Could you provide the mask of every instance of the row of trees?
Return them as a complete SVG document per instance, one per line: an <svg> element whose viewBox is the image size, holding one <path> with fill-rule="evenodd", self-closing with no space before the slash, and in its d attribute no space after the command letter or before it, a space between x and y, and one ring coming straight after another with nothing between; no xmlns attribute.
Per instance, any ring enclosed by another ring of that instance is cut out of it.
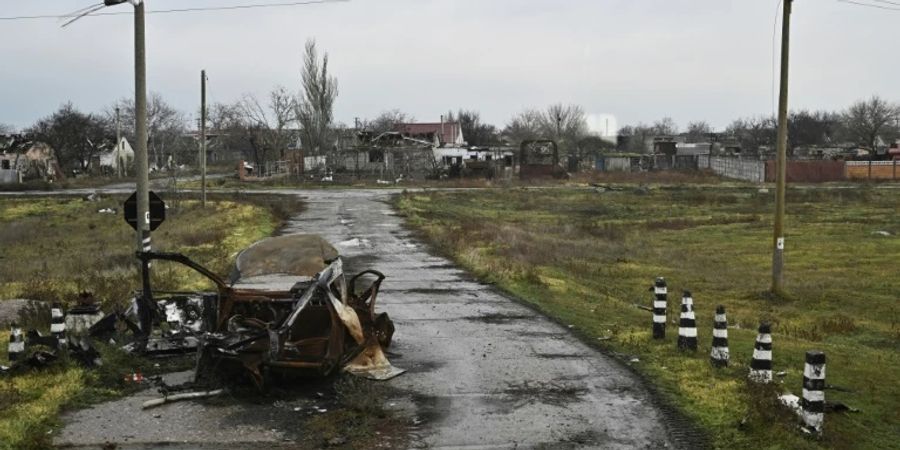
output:
<svg viewBox="0 0 900 450"><path fill-rule="evenodd" d="M315 152L325 148L332 137L333 106L337 93L337 80L328 73L328 53L320 58L315 41L306 42L300 94L293 94L285 87L276 87L265 102L250 94L233 103L212 104L209 109L207 126L216 137L214 146L239 150L245 158L259 164L283 155L277 155L298 139L302 139L305 148ZM135 111L133 99L127 98L118 101L98 113L84 113L70 103L64 104L55 112L21 131L32 139L45 142L54 148L58 161L64 169L86 171L100 153L115 146L117 123L122 135L133 143L135 134ZM152 92L148 99L148 150L151 166L164 167L171 163L176 165L196 163L199 153L199 141L191 131L195 128L186 114L171 105L158 93ZM0 133L13 133L12 127L2 126Z"/></svg>
<svg viewBox="0 0 900 450"><path fill-rule="evenodd" d="M872 149L892 142L900 137L900 104L892 103L878 96L856 102L842 112L801 110L790 112L788 119L788 152L800 147L821 146L852 144ZM724 131L725 138L739 144L746 149L756 149L762 146L775 147L777 136L777 119L773 116L755 116L733 120ZM656 136L667 135L671 136L682 134L673 120L666 118L649 125L623 126L619 134L629 139L621 139L623 150L642 151L646 148L649 140ZM690 122L683 133L688 142L706 142L713 130L706 121Z"/></svg>
<svg viewBox="0 0 900 450"><path fill-rule="evenodd" d="M47 143L55 150L57 158L61 166L67 169L87 170L92 161L103 151L111 148L115 145L117 129L121 131L122 136L133 142L134 133L135 113L133 99L121 99L98 113L84 113L71 103L66 103L49 116L40 119L22 132L33 139ZM197 153L197 144L186 138L188 127L186 115L167 103L160 94L153 92L148 99L148 127L149 135L148 148L151 164L159 167L167 163L164 159L166 155L175 155L177 160L183 160L186 154L190 153L190 158L195 158Z"/></svg>
<svg viewBox="0 0 900 450"><path fill-rule="evenodd" d="M260 164L286 156L279 153L300 142L307 154L326 154L352 129L334 123L333 108L338 92L337 80L328 73L328 53L319 56L315 41L309 40L305 47L300 91L298 95L283 87L275 87L264 100L249 94L234 102L211 104L208 116L210 132L216 136L213 148L239 150L246 159ZM555 139L564 154L581 156L609 149L617 145L589 132L585 111L578 105L555 104L543 109L526 109L513 116L502 129L483 121L478 111L469 109L448 112L444 117L447 122L459 121L467 144L476 146L513 145L532 139ZM848 143L871 148L900 138L900 105L875 97L857 102L841 112L800 110L789 115L789 147L837 145ZM115 145L117 108L122 135L134 142L134 107L132 99L121 99L97 114L84 113L70 103L23 131L54 147L62 167L83 170L102 151ZM192 164L198 155L198 143L187 115L168 104L159 93L151 93L148 103L149 153L151 164L161 168L169 163ZM664 118L649 125L641 124L625 126L619 130L618 151L644 152L653 137L682 134L688 142L706 142L714 129L705 121L689 122L683 132L671 118ZM777 126L775 117L757 116L736 119L725 130L725 137L748 149L775 145ZM389 110L372 119L363 119L354 126L378 134L396 129L398 124L414 121L413 117L399 110ZM0 133L13 131L0 123Z"/></svg>
<svg viewBox="0 0 900 450"><path fill-rule="evenodd" d="M564 153L579 156L609 149L614 146L620 151L645 152L654 137L683 135L687 142L708 142L715 130L707 121L690 121L683 130L673 119L666 117L648 125L642 123L621 127L617 144L608 142L589 132L584 110L578 105L554 104L542 110L527 109L513 116L502 129L483 122L476 110L461 109L456 113L451 112L444 116L445 120L459 122L468 145L485 146L505 144L514 146L525 140L536 139L555 139ZM803 110L791 112L788 119L789 152L798 147L840 145L856 145L871 148L889 144L900 137L900 106L874 95L871 99L860 100L841 112ZM777 135L777 120L771 116L755 116L733 120L724 131L724 138L747 149L756 149L762 146L774 147ZM410 116L398 110L383 112L376 119L364 121L359 125L373 131L382 132L393 128L396 124L413 120Z"/></svg>

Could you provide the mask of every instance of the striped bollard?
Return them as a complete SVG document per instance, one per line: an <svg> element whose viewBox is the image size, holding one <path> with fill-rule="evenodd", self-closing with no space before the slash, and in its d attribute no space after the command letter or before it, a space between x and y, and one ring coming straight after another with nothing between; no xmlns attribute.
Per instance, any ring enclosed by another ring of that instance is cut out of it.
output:
<svg viewBox="0 0 900 450"><path fill-rule="evenodd" d="M11 331L8 346L8 360L11 362L18 361L24 359L25 347L25 340L21 328L15 323L11 323Z"/></svg>
<svg viewBox="0 0 900 450"><path fill-rule="evenodd" d="M149 231L145 231L143 235L141 240L142 244L142 250L145 254L152 251L151 236ZM150 268L153 262L147 261L147 267Z"/></svg>
<svg viewBox="0 0 900 450"><path fill-rule="evenodd" d="M667 308L667 285L664 277L658 277L655 281L653 289L654 293L653 310L653 339L664 339L665 335Z"/></svg>
<svg viewBox="0 0 900 450"><path fill-rule="evenodd" d="M729 360L728 336L726 315L724 306L719 305L716 310L714 322L712 346L710 357L713 367L727 367Z"/></svg>
<svg viewBox="0 0 900 450"><path fill-rule="evenodd" d="M825 403L825 364L826 360L825 353L820 351L807 351L803 377L803 385L801 403L801 416L806 430L817 435L821 434L824 421Z"/></svg>
<svg viewBox="0 0 900 450"><path fill-rule="evenodd" d="M696 351L698 346L697 339L697 333L695 315L693 307L693 300L690 291L684 291L682 300L677 345L680 350L689 350Z"/></svg>
<svg viewBox="0 0 900 450"><path fill-rule="evenodd" d="M58 303L53 303L51 310L51 323L50 327L51 335L58 340L58 348L65 349L67 341L66 336L66 330L65 319L61 305Z"/></svg>
<svg viewBox="0 0 900 450"><path fill-rule="evenodd" d="M772 381L772 345L771 328L770 324L766 322L762 322L759 327L750 367L750 372L749 376L751 380L761 383L768 383Z"/></svg>

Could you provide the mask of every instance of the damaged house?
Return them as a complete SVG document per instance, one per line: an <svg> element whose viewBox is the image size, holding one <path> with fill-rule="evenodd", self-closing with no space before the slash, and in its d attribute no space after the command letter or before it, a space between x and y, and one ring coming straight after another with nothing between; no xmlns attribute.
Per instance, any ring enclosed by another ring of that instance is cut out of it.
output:
<svg viewBox="0 0 900 450"><path fill-rule="evenodd" d="M396 131L389 131L375 135L370 131L360 131L357 135L357 140L356 144L340 152L332 163L336 170L354 174L357 178L364 177L393 180L404 178L422 178L429 177L439 169L438 162L435 157L433 141L406 136Z"/></svg>
<svg viewBox="0 0 900 450"><path fill-rule="evenodd" d="M121 176L128 176L128 170L133 166L135 156L133 148L123 136L117 145L111 149L100 154L99 157L99 166L101 170L107 172Z"/></svg>
<svg viewBox="0 0 900 450"><path fill-rule="evenodd" d="M31 180L38 180L51 181L63 177L63 173L60 169L53 149L48 145L42 142L34 141L22 135L11 134L9 135L0 135L0 183L20 183Z"/></svg>
<svg viewBox="0 0 900 450"><path fill-rule="evenodd" d="M442 122L432 123L402 123L397 125L393 131L403 137L423 141L431 142L434 147L460 147L466 145L460 123L456 122Z"/></svg>

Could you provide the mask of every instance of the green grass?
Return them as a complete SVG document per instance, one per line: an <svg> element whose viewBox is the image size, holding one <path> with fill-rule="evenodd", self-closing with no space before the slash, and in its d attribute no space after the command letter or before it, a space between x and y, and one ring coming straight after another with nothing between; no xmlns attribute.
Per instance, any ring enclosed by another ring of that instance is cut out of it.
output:
<svg viewBox="0 0 900 450"><path fill-rule="evenodd" d="M124 197L111 196L96 202L87 202L77 198L0 198L0 235L3 239L0 261L0 299L25 298L73 304L79 291L92 291L106 310L125 303L139 284L134 255L135 235L119 214L99 214L98 210L104 208L120 208ZM86 370L64 360L45 370L0 379L0 448L45 448L50 442L48 432L60 411L66 407L86 404L118 396L132 389L122 381L123 372L140 367L147 376L167 368L154 368L153 363L127 355L113 347L101 345L105 366L96 370ZM256 241L272 234L286 214L283 206L263 197L246 197L239 201L212 200L205 210L194 200L166 199L172 207L167 212L167 220L153 235L155 250L182 252L218 273L226 275L236 253ZM204 279L191 271L173 264L157 263L154 267L154 289L210 289ZM9 334L4 332L0 334L0 348L6 349Z"/></svg>
<svg viewBox="0 0 900 450"><path fill-rule="evenodd" d="M660 393L708 430L717 448L897 448L900 441L900 391L894 377L900 369L900 279L896 265L900 257L900 191L865 187L849 190L789 190L788 199L785 298L773 298L765 293L770 281L773 195L753 188L730 185L676 186L654 185L648 189L626 184L621 191L577 190L497 190L457 193L409 193L397 197L396 203L410 225L421 232L439 251L445 252L475 274L496 284L613 352L639 357L636 367L658 386ZM861 409L860 413L828 414L823 439L815 442L796 432L796 418L773 405L775 390L800 393L804 352L813 349L825 350L828 360L828 383L847 388L853 392L828 391L827 398ZM775 387L761 388L745 382L757 325L762 319L773 322L775 370L787 373ZM696 355L676 350L678 306L682 289L693 291L701 346ZM650 306L652 297L648 289L656 276L665 276L669 283L669 323L665 342L651 340L651 315L633 305ZM724 370L713 369L708 362L714 309L719 303L727 308L732 365ZM891 232L886 238L875 231Z"/></svg>

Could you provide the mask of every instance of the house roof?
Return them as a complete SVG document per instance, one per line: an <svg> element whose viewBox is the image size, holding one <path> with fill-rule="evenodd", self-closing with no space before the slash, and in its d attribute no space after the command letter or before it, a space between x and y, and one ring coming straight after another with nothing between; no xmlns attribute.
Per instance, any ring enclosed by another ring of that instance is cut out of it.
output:
<svg viewBox="0 0 900 450"><path fill-rule="evenodd" d="M442 123L438 122L436 123L402 123L397 125L396 130L405 135L419 136L426 135L435 135L439 137L441 142L456 142L458 136L460 132L460 126L458 122L446 122Z"/></svg>

